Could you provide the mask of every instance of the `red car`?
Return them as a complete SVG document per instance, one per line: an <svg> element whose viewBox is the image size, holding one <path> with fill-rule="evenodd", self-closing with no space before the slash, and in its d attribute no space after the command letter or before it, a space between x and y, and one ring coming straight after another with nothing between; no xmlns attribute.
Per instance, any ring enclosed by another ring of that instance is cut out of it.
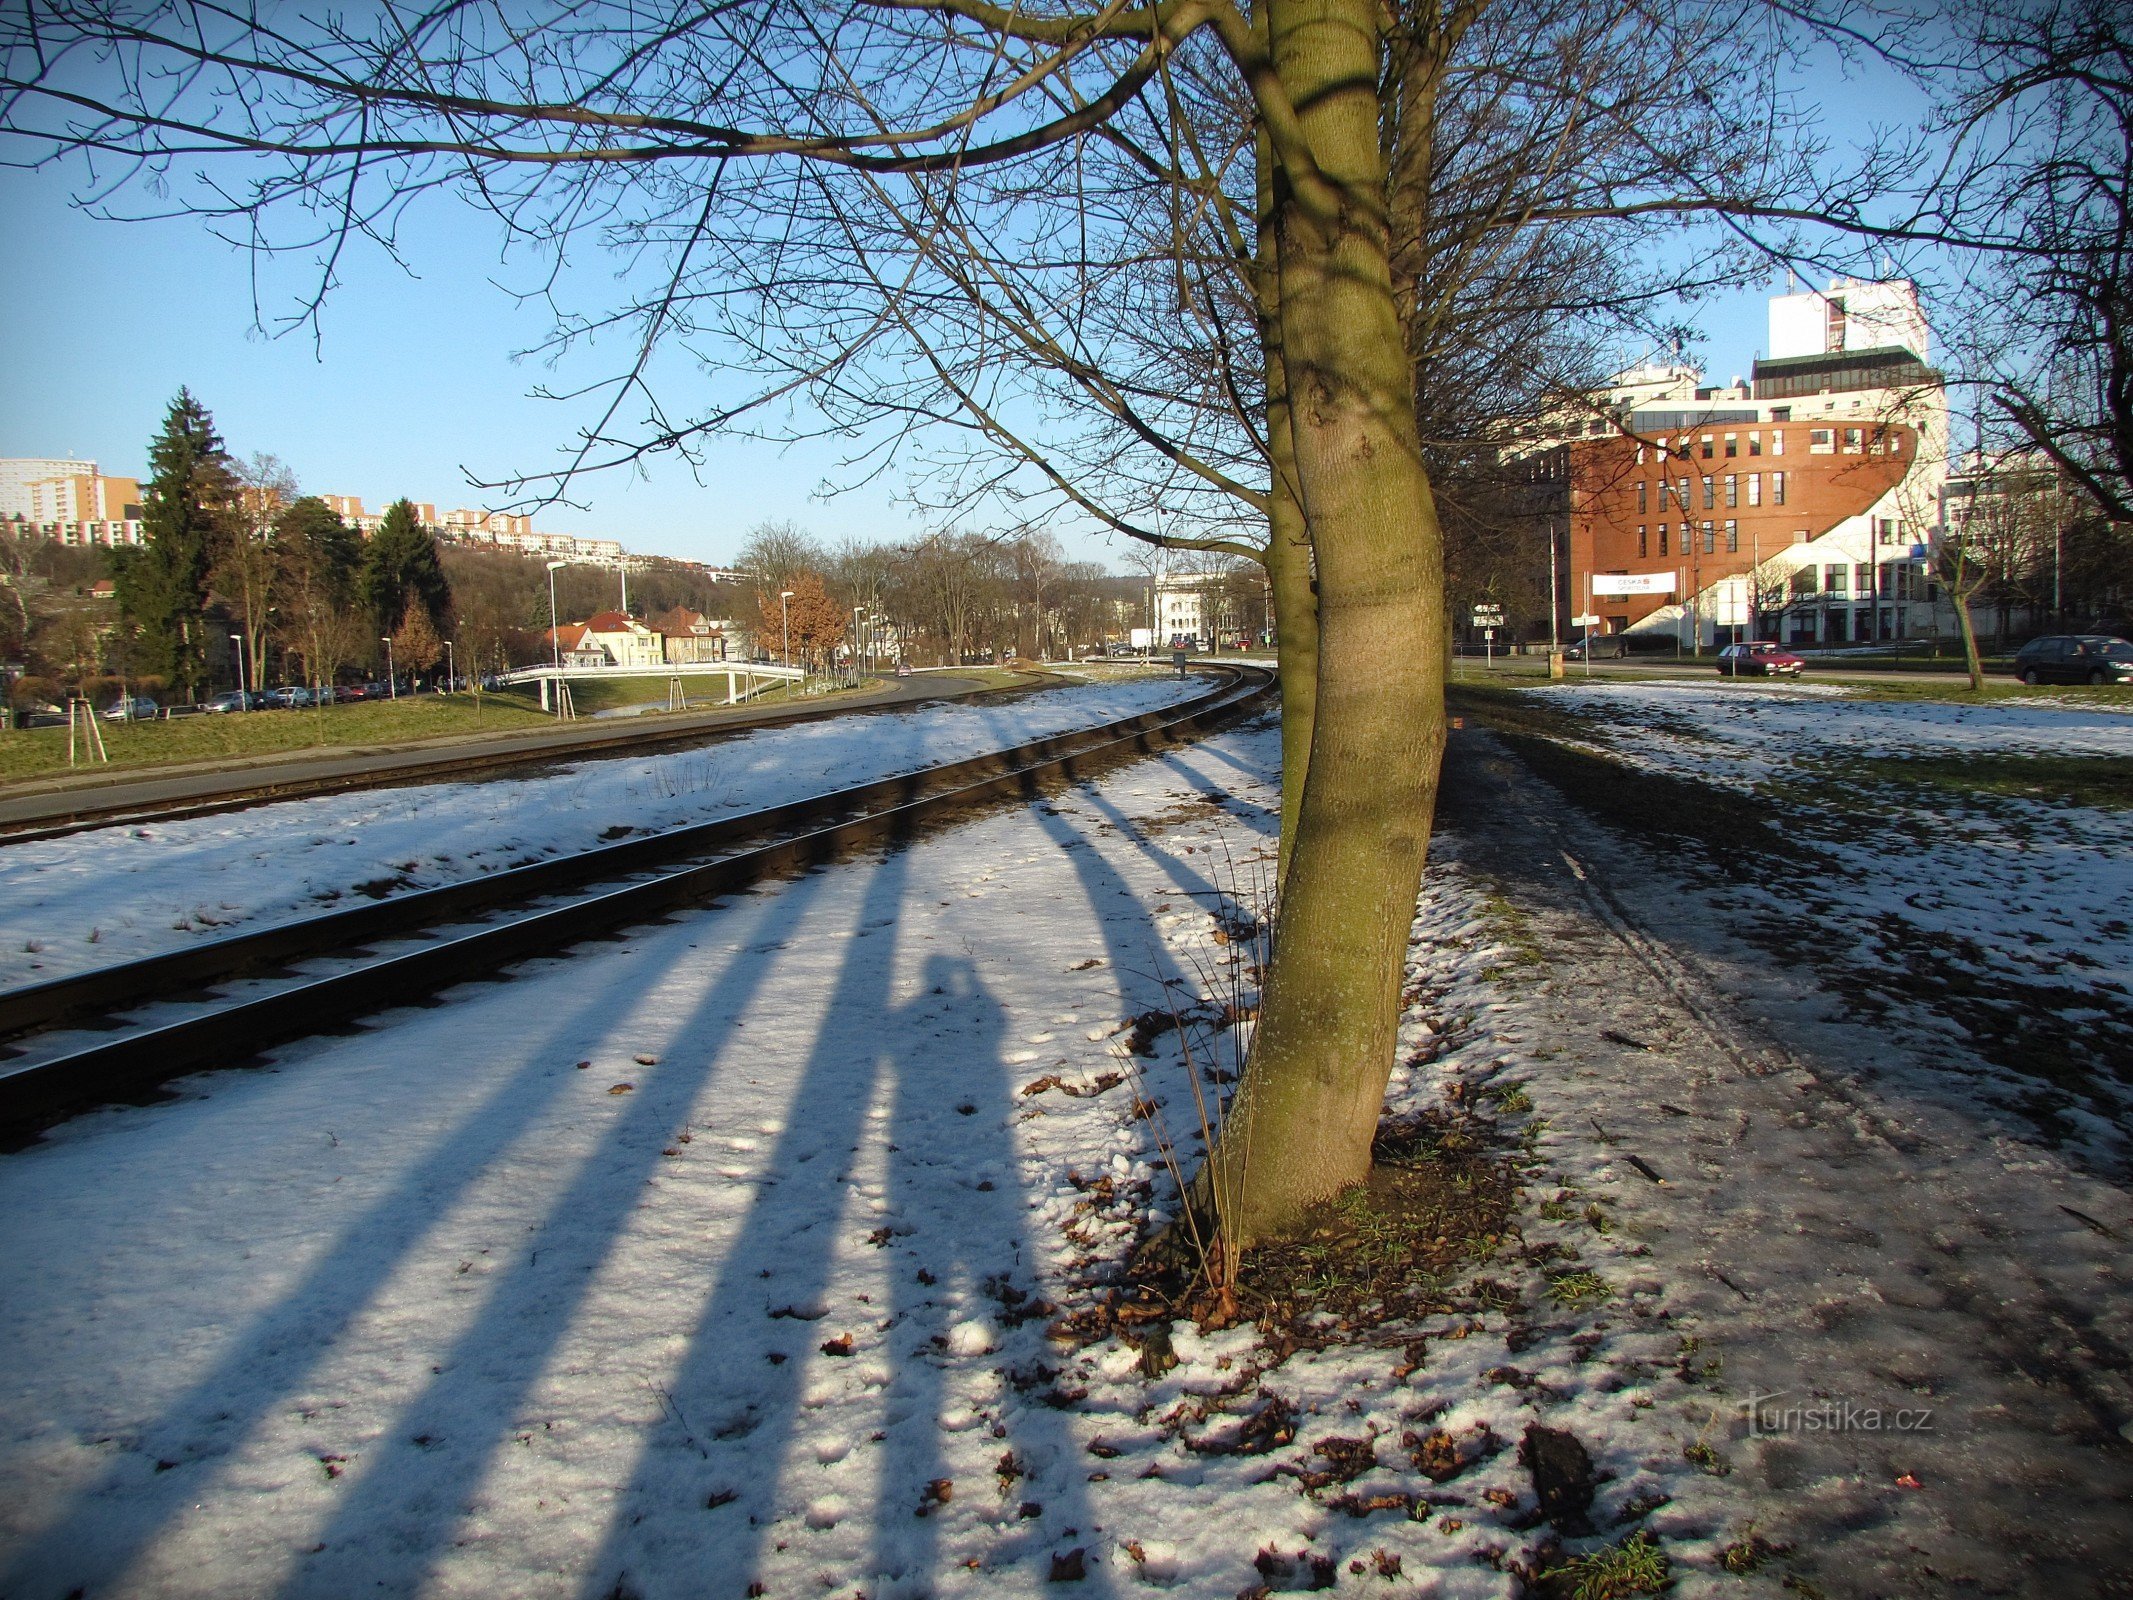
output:
<svg viewBox="0 0 2133 1600"><path fill-rule="evenodd" d="M1720 651L1716 670L1722 675L1738 677L1744 675L1786 675L1798 677L1806 664L1803 658L1787 651L1771 640L1729 645Z"/></svg>

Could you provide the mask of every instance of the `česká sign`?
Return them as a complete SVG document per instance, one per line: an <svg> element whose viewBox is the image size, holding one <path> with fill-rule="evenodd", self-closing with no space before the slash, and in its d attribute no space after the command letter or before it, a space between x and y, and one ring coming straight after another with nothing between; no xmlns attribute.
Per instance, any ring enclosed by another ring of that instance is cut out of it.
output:
<svg viewBox="0 0 2133 1600"><path fill-rule="evenodd" d="M1649 573L1645 574L1593 574L1590 579L1590 592L1595 596L1667 595L1676 591L1676 575L1671 573Z"/></svg>

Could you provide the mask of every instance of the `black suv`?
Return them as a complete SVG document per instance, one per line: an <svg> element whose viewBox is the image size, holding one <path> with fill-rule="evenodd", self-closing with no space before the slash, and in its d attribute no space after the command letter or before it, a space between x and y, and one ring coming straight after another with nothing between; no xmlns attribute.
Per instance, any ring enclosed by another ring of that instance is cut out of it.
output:
<svg viewBox="0 0 2133 1600"><path fill-rule="evenodd" d="M2133 643L2109 635L2042 636L2026 643L2014 657L2010 668L2025 685L2047 683L2100 685L2133 682Z"/></svg>

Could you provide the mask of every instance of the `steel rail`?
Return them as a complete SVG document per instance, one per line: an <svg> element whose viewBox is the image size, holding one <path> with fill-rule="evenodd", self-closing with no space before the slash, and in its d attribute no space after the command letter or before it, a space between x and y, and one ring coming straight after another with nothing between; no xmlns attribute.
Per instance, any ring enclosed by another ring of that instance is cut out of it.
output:
<svg viewBox="0 0 2133 1600"><path fill-rule="evenodd" d="M1224 686L1170 708L725 819L666 831L460 883L204 943L111 968L0 993L0 1033L22 1035L133 1010L152 1000L197 993L323 955L354 953L384 941L438 935L405 949L174 1019L123 1029L57 1055L0 1063L0 1128L10 1144L85 1106L133 1097L188 1072L247 1061L260 1051L402 1005L529 957L559 954L576 942L837 858L859 847L902 842L932 824L1006 796L1025 798L1226 723L1261 703L1272 692L1271 674L1230 666ZM524 910L531 902L604 884L562 904ZM511 906L522 913L463 929L453 926Z"/></svg>

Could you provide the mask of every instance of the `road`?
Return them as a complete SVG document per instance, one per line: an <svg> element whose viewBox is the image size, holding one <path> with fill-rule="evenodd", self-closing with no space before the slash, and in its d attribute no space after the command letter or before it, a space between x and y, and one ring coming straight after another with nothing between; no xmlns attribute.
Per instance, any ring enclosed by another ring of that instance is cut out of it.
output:
<svg viewBox="0 0 2133 1600"><path fill-rule="evenodd" d="M635 722L618 719L588 720L533 732L462 735L383 746L343 747L104 775L83 773L11 784L0 792L0 828L19 831L62 825L85 814L197 806L209 809L268 791L283 796L461 775L471 770L683 742L785 719L794 709L782 703L776 708L727 708ZM905 706L976 691L982 680L930 673L923 677L883 680L873 688L841 696L823 709L824 715Z"/></svg>

